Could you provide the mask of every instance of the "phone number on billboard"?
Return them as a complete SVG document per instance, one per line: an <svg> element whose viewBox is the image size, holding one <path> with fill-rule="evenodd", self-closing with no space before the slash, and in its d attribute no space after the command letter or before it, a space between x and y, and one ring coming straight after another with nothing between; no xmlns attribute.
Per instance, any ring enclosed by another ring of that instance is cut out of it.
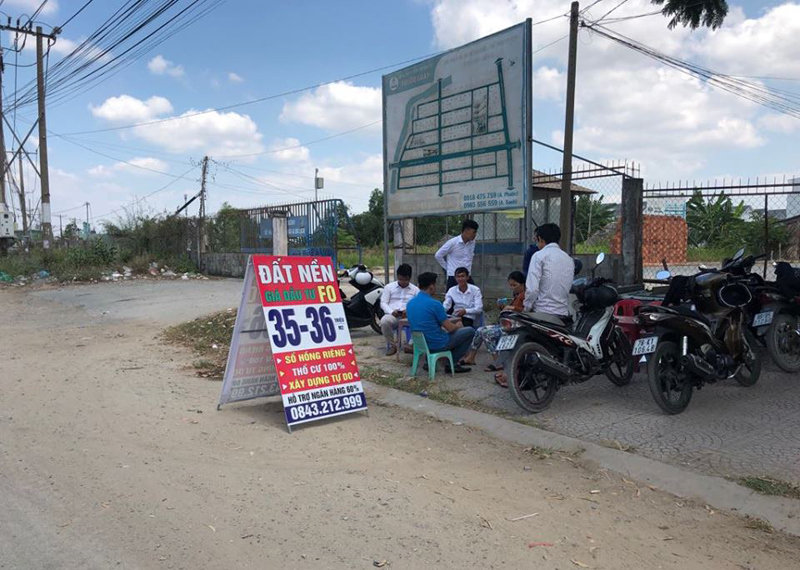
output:
<svg viewBox="0 0 800 570"><path fill-rule="evenodd" d="M333 398L326 400L293 406L286 411L291 421L295 421L313 418L366 407L363 393L353 395Z"/></svg>

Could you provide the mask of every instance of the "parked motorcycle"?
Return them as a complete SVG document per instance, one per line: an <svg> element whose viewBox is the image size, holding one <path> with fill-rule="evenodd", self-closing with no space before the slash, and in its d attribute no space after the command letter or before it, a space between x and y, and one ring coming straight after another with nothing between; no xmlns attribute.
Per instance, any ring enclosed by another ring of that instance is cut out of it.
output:
<svg viewBox="0 0 800 570"><path fill-rule="evenodd" d="M508 386L512 397L519 406L528 412L537 413L547 409L552 402L558 389L566 384L583 382L600 373L605 374L616 386L624 386L630 382L634 369L629 340L615 322L614 306L620 296L607 279L594 277L596 267L602 263L605 256L599 253L591 277L574 280L571 292L575 297L577 319L573 326L556 316L539 313L502 312L500 322L504 332L497 346L499 351L513 350L508 369Z"/></svg>
<svg viewBox="0 0 800 570"><path fill-rule="evenodd" d="M347 298L346 294L340 289L341 296L347 323L350 329L370 326L377 334L381 334L380 321L383 316L383 312L380 306L380 298L383 290L384 284L380 281L363 265L355 265L338 276L342 278L349 278L349 284L358 291L352 298Z"/></svg>
<svg viewBox="0 0 800 570"><path fill-rule="evenodd" d="M765 293L770 297L771 303L762 313L762 319L768 327L765 336L767 350L778 367L785 371L795 373L800 372L800 270L794 269L786 262L778 262L774 264L776 277L775 286Z"/></svg>
<svg viewBox="0 0 800 570"><path fill-rule="evenodd" d="M748 324L746 308L752 301L749 277L721 271L702 272L694 276L678 276L671 278L669 271L660 271L656 278L671 281L662 306L648 305L639 309L640 323L647 336L638 339L633 345L633 357L642 357L640 364L646 364L649 387L656 403L668 414L682 413L689 404L695 388L700 389L706 384L734 377L743 386L753 386L758 380L761 370L761 357L752 349L753 337L747 330ZM744 249L735 254L730 263L742 261Z"/></svg>

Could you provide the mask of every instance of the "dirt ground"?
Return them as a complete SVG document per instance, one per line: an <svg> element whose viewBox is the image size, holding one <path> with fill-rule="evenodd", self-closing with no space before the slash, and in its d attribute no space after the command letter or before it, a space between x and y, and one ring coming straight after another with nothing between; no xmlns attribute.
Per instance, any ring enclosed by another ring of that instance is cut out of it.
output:
<svg viewBox="0 0 800 570"><path fill-rule="evenodd" d="M369 417L359 414L286 432L279 403L249 402L215 410L220 383L197 378L190 372L191 353L162 343L142 300L138 319L87 317L88 310L36 298L22 290L0 290L0 331L14 330L4 337L0 362L0 569L71 569L406 568L787 569L800 567L800 540L764 531L759 524L693 504L581 463L581 458L515 447L463 426L439 422L406 410L371 405Z"/></svg>

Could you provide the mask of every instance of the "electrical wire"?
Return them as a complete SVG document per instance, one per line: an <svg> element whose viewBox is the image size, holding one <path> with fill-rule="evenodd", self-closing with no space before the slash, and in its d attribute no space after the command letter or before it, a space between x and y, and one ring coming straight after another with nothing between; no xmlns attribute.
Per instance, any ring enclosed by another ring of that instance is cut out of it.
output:
<svg viewBox="0 0 800 570"><path fill-rule="evenodd" d="M61 31L67 25L82 12L87 7L95 0L89 0L83 4L79 9L62 24L58 27Z"/></svg>
<svg viewBox="0 0 800 570"><path fill-rule="evenodd" d="M603 26L598 24L584 25L600 36L655 60L680 72L702 80L710 86L724 91L792 117L800 119L800 93L770 88L764 85L714 71L696 64L666 54Z"/></svg>

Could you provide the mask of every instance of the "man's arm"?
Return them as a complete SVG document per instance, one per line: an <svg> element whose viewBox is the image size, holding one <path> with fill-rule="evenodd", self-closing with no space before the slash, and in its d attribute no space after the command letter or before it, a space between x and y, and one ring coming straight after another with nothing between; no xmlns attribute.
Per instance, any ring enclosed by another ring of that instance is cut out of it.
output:
<svg viewBox="0 0 800 570"><path fill-rule="evenodd" d="M389 306L390 296L389 284L387 286L383 288L380 299L380 306L385 314L390 314L393 312Z"/></svg>
<svg viewBox="0 0 800 570"><path fill-rule="evenodd" d="M447 290L443 304L443 308L447 311L452 307L453 307L455 302L451 294L451 293L452 288Z"/></svg>
<svg viewBox="0 0 800 570"><path fill-rule="evenodd" d="M452 332L462 327L462 323L459 321L456 322L449 320L444 308L441 304L435 308L435 318L444 329L448 332Z"/></svg>
<svg viewBox="0 0 800 570"><path fill-rule="evenodd" d="M444 270L447 271L447 263L446 258L452 248L452 240L449 240L442 245L442 246L435 254L435 259Z"/></svg>
<svg viewBox="0 0 800 570"><path fill-rule="evenodd" d="M463 327L463 324L461 320L445 320L442 324L442 326L448 333L453 332Z"/></svg>
<svg viewBox="0 0 800 570"><path fill-rule="evenodd" d="M531 260L531 263L526 281L526 290L524 304L524 311L531 311L538 296L539 288L542 272L542 263L541 256L534 254Z"/></svg>

